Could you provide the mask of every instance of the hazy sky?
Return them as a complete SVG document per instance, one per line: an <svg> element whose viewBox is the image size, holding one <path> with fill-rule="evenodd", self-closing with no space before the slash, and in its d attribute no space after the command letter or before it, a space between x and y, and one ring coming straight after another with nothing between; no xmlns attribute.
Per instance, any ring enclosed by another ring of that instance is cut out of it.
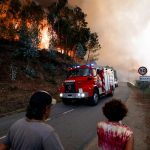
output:
<svg viewBox="0 0 150 150"><path fill-rule="evenodd" d="M150 0L67 0L73 5L80 6L87 15L87 21L89 24L89 26L93 32L97 32L99 36L100 43L102 48L101 49L99 58L98 63L100 65L108 65L113 66L117 70L118 74L120 80L133 79L133 75L136 80L139 76L137 71L140 66L146 66L150 71L150 41L149 43L150 37ZM40 0L44 2L51 0Z"/></svg>

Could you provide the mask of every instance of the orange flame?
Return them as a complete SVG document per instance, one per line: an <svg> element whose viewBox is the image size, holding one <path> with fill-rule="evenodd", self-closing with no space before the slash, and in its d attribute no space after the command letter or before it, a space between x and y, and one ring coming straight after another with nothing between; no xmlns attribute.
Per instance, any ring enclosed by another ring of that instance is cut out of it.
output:
<svg viewBox="0 0 150 150"><path fill-rule="evenodd" d="M67 55L71 57L75 56L74 55L74 51L72 50L68 50ZM59 47L58 46L57 50L59 53L64 54L64 49Z"/></svg>
<svg viewBox="0 0 150 150"><path fill-rule="evenodd" d="M50 37L48 31L48 25L47 25L42 28L40 28L40 41L39 48L44 49L48 49L49 47Z"/></svg>
<svg viewBox="0 0 150 150"><path fill-rule="evenodd" d="M0 2L0 18L5 18L7 13L7 11L9 7L9 2L8 0L5 4L1 4Z"/></svg>
<svg viewBox="0 0 150 150"><path fill-rule="evenodd" d="M39 34L40 41L39 48L42 49L49 49L49 47L53 45L52 41L53 39L57 39L57 35L56 34L52 28L52 26L48 24L48 23L47 19L46 19L42 21L39 26L40 30L40 36Z"/></svg>
<svg viewBox="0 0 150 150"><path fill-rule="evenodd" d="M38 37L40 41L39 46L38 44L39 49L49 49L49 47L53 49L53 41L57 40L57 35L55 31L53 29L51 25L49 25L48 21L45 17L44 21L43 19L38 26L38 27L40 31ZM22 23L22 22L21 18L11 18L7 19L7 11L9 7L10 0L8 0L7 3L6 3L2 5L0 3L0 12L4 12L5 13L0 13L0 20L1 18L5 20L5 23L8 27L8 29L10 24L13 25L14 29L17 30L19 29ZM30 29L31 28L33 24L32 20L26 20L26 24L28 29ZM32 1L30 0L22 0L21 2L23 6L27 5ZM14 40L18 41L20 37L19 36L16 32L14 36L13 34L12 37ZM74 56L74 52L72 50L68 50L67 53L67 55L72 57ZM55 47L57 51L63 54L65 53L64 49L62 48L57 48ZM11 37L7 37L7 34L5 38L3 35L3 38L10 39Z"/></svg>

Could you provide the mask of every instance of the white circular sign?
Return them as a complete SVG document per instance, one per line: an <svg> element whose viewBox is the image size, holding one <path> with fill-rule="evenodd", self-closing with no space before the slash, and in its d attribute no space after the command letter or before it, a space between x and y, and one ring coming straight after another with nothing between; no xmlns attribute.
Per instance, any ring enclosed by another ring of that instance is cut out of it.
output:
<svg viewBox="0 0 150 150"><path fill-rule="evenodd" d="M138 69L138 73L141 75L145 75L147 72L147 68L143 66Z"/></svg>

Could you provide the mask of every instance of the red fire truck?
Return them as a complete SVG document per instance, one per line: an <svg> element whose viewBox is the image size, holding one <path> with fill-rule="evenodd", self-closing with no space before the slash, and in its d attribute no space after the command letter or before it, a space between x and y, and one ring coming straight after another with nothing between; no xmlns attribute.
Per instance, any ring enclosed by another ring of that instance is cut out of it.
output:
<svg viewBox="0 0 150 150"><path fill-rule="evenodd" d="M73 100L79 100L84 99L88 101L92 105L97 105L99 98L102 95L109 95L107 94L113 95L115 89L114 78L114 71L111 69L104 67L96 67L91 64L92 65L86 65L73 67L68 69L68 76L66 80L63 83L59 90L60 92L60 97L62 100L64 104L68 104Z"/></svg>

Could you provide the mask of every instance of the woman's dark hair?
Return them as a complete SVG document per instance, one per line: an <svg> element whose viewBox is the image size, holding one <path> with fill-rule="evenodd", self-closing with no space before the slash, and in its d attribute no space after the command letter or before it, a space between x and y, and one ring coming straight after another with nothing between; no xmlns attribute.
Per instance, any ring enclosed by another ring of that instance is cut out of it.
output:
<svg viewBox="0 0 150 150"><path fill-rule="evenodd" d="M106 103L103 107L102 109L104 114L108 119L110 121L119 121L123 119L126 115L128 111L127 107L126 106L123 102L120 101L122 100L112 99L111 101Z"/></svg>
<svg viewBox="0 0 150 150"><path fill-rule="evenodd" d="M31 96L27 109L26 113L26 117L30 119L42 120L43 118L43 114L46 107L46 106L50 105L52 101L52 97L51 96L48 92L44 91L38 91L36 92Z"/></svg>

